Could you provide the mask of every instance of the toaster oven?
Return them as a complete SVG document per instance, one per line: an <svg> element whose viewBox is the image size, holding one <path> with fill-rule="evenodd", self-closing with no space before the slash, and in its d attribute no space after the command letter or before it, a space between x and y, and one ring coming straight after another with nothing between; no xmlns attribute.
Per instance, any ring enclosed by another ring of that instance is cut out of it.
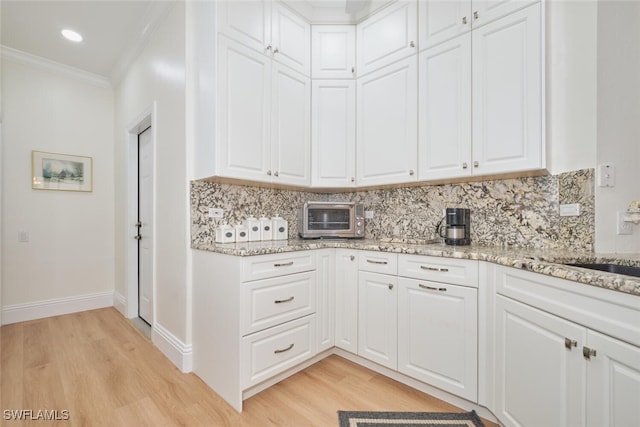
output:
<svg viewBox="0 0 640 427"><path fill-rule="evenodd" d="M339 203L307 201L299 211L298 222L299 236L303 238L364 238L364 205L350 202L337 202Z"/></svg>

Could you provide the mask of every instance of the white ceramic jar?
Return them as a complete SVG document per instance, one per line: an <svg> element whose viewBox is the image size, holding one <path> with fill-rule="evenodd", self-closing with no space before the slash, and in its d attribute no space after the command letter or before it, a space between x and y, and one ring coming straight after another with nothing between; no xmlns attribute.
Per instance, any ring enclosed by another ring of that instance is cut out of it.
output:
<svg viewBox="0 0 640 427"><path fill-rule="evenodd" d="M273 240L273 234L272 223L271 219L270 219L265 216L263 216L259 219L261 231L261 238L260 240L264 241Z"/></svg>
<svg viewBox="0 0 640 427"><path fill-rule="evenodd" d="M248 233L248 241L261 241L261 232L260 221L254 217L249 217L244 221L244 225L247 227Z"/></svg>
<svg viewBox="0 0 640 427"><path fill-rule="evenodd" d="M216 235L215 239L216 243L230 243L235 242L235 229L231 226L227 224L223 224L216 228Z"/></svg>
<svg viewBox="0 0 640 427"><path fill-rule="evenodd" d="M272 217L273 240L284 240L288 239L288 222L280 216Z"/></svg>
<svg viewBox="0 0 640 427"><path fill-rule="evenodd" d="M248 229L245 225L241 224L242 225L236 225L235 228L235 241L238 242L247 242L249 239L249 234Z"/></svg>

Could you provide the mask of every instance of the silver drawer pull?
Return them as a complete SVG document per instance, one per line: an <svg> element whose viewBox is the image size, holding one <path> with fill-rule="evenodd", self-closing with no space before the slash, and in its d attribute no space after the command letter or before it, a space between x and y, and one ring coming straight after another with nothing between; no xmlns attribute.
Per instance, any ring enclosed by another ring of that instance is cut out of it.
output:
<svg viewBox="0 0 640 427"><path fill-rule="evenodd" d="M424 266L421 265L420 268L424 270L440 272L447 272L450 270L447 268L439 268Z"/></svg>
<svg viewBox="0 0 640 427"><path fill-rule="evenodd" d="M367 259L366 262L374 264L385 265L389 264L388 263L387 261L378 261Z"/></svg>
<svg viewBox="0 0 640 427"><path fill-rule="evenodd" d="M419 287L423 289L434 291L445 292L447 291L447 288L441 287L440 288L436 287L429 286L421 284L419 284Z"/></svg>
<svg viewBox="0 0 640 427"><path fill-rule="evenodd" d="M292 261L285 263L276 263L275 262L274 267L281 267L290 266L294 264L294 262Z"/></svg>
<svg viewBox="0 0 640 427"><path fill-rule="evenodd" d="M290 350L294 347L294 344L292 342L287 348L283 349L278 349L274 350L274 354L278 354L286 352Z"/></svg>
<svg viewBox="0 0 640 427"><path fill-rule="evenodd" d="M294 300L294 296L291 296L290 298L283 300L275 300L274 303L277 304L285 303L290 302Z"/></svg>

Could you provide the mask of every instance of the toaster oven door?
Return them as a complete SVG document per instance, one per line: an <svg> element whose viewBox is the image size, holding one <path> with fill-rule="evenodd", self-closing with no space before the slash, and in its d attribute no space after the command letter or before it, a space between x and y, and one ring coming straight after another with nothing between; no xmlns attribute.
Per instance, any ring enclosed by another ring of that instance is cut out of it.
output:
<svg viewBox="0 0 640 427"><path fill-rule="evenodd" d="M352 226L351 209L347 208L312 208L310 207L308 211L307 220L307 229L312 232L318 232L320 235L323 232L330 232L328 234L343 232L348 232L352 230Z"/></svg>

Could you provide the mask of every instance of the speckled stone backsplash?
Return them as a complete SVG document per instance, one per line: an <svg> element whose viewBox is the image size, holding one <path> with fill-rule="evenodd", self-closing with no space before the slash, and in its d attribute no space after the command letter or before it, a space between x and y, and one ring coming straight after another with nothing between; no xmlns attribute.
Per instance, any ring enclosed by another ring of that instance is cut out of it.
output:
<svg viewBox="0 0 640 427"><path fill-rule="evenodd" d="M283 216L289 223L289 238L297 237L297 210L306 200L355 201L365 204L365 209L375 211L374 218L366 221L366 238L377 239L389 238L419 243L436 238L436 226L442 216L442 210L447 207L463 207L471 209L471 236L473 244L538 248L563 248L581 250L593 250L595 225L594 212L594 169L585 169L552 176L520 178L453 184L412 187L330 194L270 189L196 181L192 182L191 197L192 229L192 242L199 245L213 243L216 226L223 222L234 225L249 216ZM559 217L559 204L580 203L580 215L576 217ZM222 207L225 211L224 220L208 219L208 207Z"/></svg>

